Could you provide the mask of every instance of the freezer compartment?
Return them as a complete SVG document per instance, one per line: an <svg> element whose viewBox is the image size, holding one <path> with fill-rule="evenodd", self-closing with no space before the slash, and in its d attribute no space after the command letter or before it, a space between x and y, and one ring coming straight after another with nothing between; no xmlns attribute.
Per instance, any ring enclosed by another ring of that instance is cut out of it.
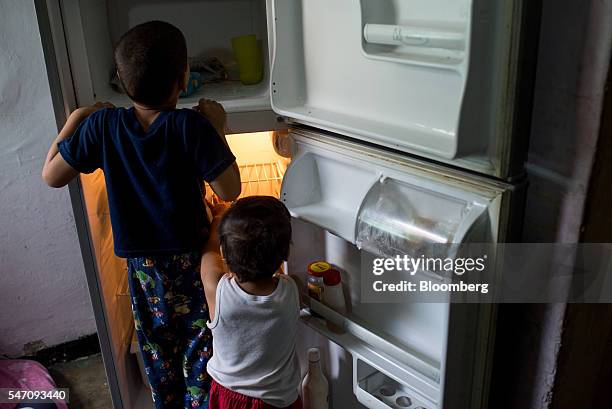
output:
<svg viewBox="0 0 612 409"><path fill-rule="evenodd" d="M264 111L270 111L269 92L269 60L265 0L198 0L177 2L168 0L151 1L137 0L62 0L62 17L78 105L86 105L98 100L107 100L119 106L130 105L129 97L117 91L117 82L111 85L115 71L113 59L113 48L121 36L130 28L140 23L152 20L163 20L175 25L185 34L189 58L216 58L222 63L227 74L227 79L205 84L191 96L179 99L179 107L191 107L201 98L208 98L220 101L229 113ZM256 34L264 67L264 75L262 81L254 85L243 85L239 80L239 69L232 49L231 38L250 34ZM276 117L271 115L267 126L257 126L258 130L273 129ZM236 131L245 127L233 126Z"/></svg>
<svg viewBox="0 0 612 409"><path fill-rule="evenodd" d="M403 409L407 408L414 409L431 409L435 407L432 403L427 401L401 381L396 380L356 356L353 361L354 367L354 391L357 399L365 405L371 408L384 409Z"/></svg>

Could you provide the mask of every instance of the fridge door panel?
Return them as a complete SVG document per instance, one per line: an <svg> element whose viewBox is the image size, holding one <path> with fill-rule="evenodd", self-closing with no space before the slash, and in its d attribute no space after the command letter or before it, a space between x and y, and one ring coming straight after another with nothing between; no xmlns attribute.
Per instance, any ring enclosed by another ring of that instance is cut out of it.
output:
<svg viewBox="0 0 612 409"><path fill-rule="evenodd" d="M513 138L514 90L518 81L516 73L523 8L517 1L510 5L482 0L463 0L459 1L345 0L331 2L323 0L268 0L271 26L268 31L273 38L271 84L272 109L300 123L402 151L417 154L489 174L506 177L509 146Z"/></svg>
<svg viewBox="0 0 612 409"><path fill-rule="evenodd" d="M360 254L354 245L315 226L310 223L294 220L294 236L288 271L301 279L305 278L304 267L307 263L320 259L326 260L341 268L343 285L350 301L349 314L341 315L320 303L310 299L310 309L326 319L324 320L311 316L305 308L302 313L302 323L298 339L302 340L297 353L303 357L308 347L326 345L321 340L330 340L342 347L347 353L374 368L383 376L393 380L404 389L411 391L411 397L421 396L423 402L428 402L427 408L437 408L443 397L442 381L447 343L449 304L415 304L363 303L360 299ZM340 385L345 385L341 395L344 401L353 395L366 407L379 407L370 405L361 385L362 377L345 373L341 379L330 373L330 379L335 389ZM340 334L328 328L326 320L344 329L344 333ZM322 338L314 337L312 331L321 334ZM354 371L357 362L352 361Z"/></svg>
<svg viewBox="0 0 612 409"><path fill-rule="evenodd" d="M127 265L125 259L120 259L114 255L112 230L110 225L106 192L103 172L99 171L81 177L81 185L84 202L87 212L89 230L96 261L96 280L100 288L107 325L106 330L111 339L112 360L114 368L113 376L117 378L123 407L137 407L137 403L144 388L139 376L136 362L130 351L130 346L134 330L134 322L131 310L131 302L127 282ZM111 358L105 355L105 359Z"/></svg>
<svg viewBox="0 0 612 409"><path fill-rule="evenodd" d="M338 267L341 271L348 312L341 314L307 297L308 308L304 310L300 338L308 338L314 330L351 353L353 369L352 392L363 406L371 408L399 407L379 389L392 384L395 400L404 396L426 408L451 408L482 407L486 399L487 357L494 314L492 307L477 305L459 305L448 303L369 303L361 298L362 263L369 263L369 258L385 254L383 245L369 247L367 252L359 248L359 222L366 221L385 232L398 233L388 221L409 222L401 230L400 251L413 251L424 242L494 242L504 240L510 199L514 193L510 185L414 160L376 148L301 129L292 129L294 158L284 178L281 196L293 215L293 236L288 271L304 283L308 263L323 259ZM339 208L351 209L345 219L353 228L337 229L338 219L329 224L327 217L340 214ZM302 209L305 204L326 209L325 218L314 212L304 215ZM370 207L369 202L401 206L392 212L383 213L385 208ZM380 218L374 221L363 216L367 208L375 210L369 216L378 214ZM345 331L339 334L328 327L327 321L339 326ZM388 185L397 197L380 194ZM347 167L356 170L352 177ZM311 316L311 312L316 313L324 319Z"/></svg>

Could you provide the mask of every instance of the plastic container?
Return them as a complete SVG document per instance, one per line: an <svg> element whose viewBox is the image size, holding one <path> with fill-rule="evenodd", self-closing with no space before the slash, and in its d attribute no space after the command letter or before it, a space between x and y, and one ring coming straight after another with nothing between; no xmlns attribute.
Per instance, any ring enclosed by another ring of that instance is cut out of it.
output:
<svg viewBox="0 0 612 409"><path fill-rule="evenodd" d="M240 81L245 85L251 85L259 83L263 78L263 64L261 51L255 35L251 34L232 38L231 42L234 54L240 70Z"/></svg>
<svg viewBox="0 0 612 409"><path fill-rule="evenodd" d="M308 294L310 297L322 302L323 301L324 281L324 274L332 268L330 264L324 261L316 261L308 265L308 273L307 284Z"/></svg>
<svg viewBox="0 0 612 409"><path fill-rule="evenodd" d="M323 280L324 284L323 297L322 302L340 314L345 314L347 310L340 272L337 269L331 268L324 273ZM327 327L331 330L337 333L343 333L344 329L333 322L327 321Z"/></svg>
<svg viewBox="0 0 612 409"><path fill-rule="evenodd" d="M323 294L323 302L337 312L342 314L346 313L346 302L345 300L340 271L334 268L331 268L325 272L323 276L324 289Z"/></svg>

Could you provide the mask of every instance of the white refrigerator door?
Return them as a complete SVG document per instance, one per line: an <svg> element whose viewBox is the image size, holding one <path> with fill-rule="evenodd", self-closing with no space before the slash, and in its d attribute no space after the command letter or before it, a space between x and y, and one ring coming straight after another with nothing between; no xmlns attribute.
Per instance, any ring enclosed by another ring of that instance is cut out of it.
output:
<svg viewBox="0 0 612 409"><path fill-rule="evenodd" d="M271 98L274 111L295 121L401 151L413 153L497 176L506 176L513 129L510 123L514 110L519 35L521 31L522 2L494 2L482 0L335 0L268 0L269 42L272 46Z"/></svg>
<svg viewBox="0 0 612 409"><path fill-rule="evenodd" d="M327 260L342 269L342 280L350 300L349 314L342 315L310 299L310 309L346 329L344 334L338 334L327 328L325 323L304 313L298 351L303 361L307 347L319 346L324 350L324 360L332 386L333 408L396 408L409 401L398 398L407 397L416 409L483 407L486 400L487 358L494 312L488 305L462 305L447 303L371 303L362 299L363 263L370 262L362 249L378 255L392 256L384 251L394 247L404 251L418 250L423 243L497 242L506 239L508 220L516 196L513 186L461 173L353 142L302 129L293 129L294 156L283 181L281 197L293 216L293 245L287 270L304 281L307 264L317 260ZM394 392L382 391L389 386Z"/></svg>

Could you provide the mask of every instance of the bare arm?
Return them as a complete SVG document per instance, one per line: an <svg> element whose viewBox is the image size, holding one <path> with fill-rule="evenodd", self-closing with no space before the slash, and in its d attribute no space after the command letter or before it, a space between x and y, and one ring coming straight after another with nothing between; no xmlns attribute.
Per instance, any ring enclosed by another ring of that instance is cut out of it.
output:
<svg viewBox="0 0 612 409"><path fill-rule="evenodd" d="M235 162L218 176L214 181L210 182L211 188L220 199L224 201L232 201L238 198L241 192L241 182L239 168ZM205 99L200 99L198 105L194 109L199 112L208 119L221 138L225 145L229 147L225 134L227 116L222 105L214 101Z"/></svg>
<svg viewBox="0 0 612 409"><path fill-rule="evenodd" d="M59 153L57 145L59 142L67 138L73 134L81 123L89 115L99 109L106 107L112 107L113 104L97 102L94 106L79 108L71 113L64 126L57 137L52 143L45 160L42 171L42 179L50 186L56 188L63 187L78 175L79 172L70 166Z"/></svg>
<svg viewBox="0 0 612 409"><path fill-rule="evenodd" d="M214 180L209 183L211 188L220 199L224 201L232 201L238 198L241 192L241 181L239 169L235 162L226 169Z"/></svg>
<svg viewBox="0 0 612 409"><path fill-rule="evenodd" d="M221 255L218 233L218 228L222 215L226 208L224 205L217 205L213 210L213 218L209 240L204 247L201 262L201 276L203 284L211 321L213 321L215 312L216 302L216 292L218 284L225 273L225 267Z"/></svg>

